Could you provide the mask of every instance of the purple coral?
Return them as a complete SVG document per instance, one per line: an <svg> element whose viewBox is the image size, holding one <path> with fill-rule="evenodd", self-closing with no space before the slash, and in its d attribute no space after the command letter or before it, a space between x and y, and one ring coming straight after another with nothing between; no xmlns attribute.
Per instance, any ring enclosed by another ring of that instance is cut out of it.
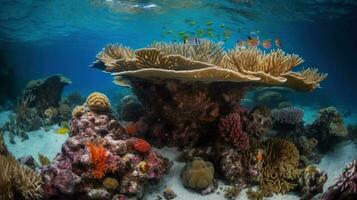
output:
<svg viewBox="0 0 357 200"><path fill-rule="evenodd" d="M272 116L275 121L281 124L291 125L295 125L300 123L303 122L303 118L304 114L303 110L300 109L295 107L287 107L285 108L272 110Z"/></svg>
<svg viewBox="0 0 357 200"><path fill-rule="evenodd" d="M323 200L327 200L352 199L357 199L357 159L352 161L352 163L348 164L346 168L342 174L340 176L335 184L330 187L329 188L326 194L324 195Z"/></svg>
<svg viewBox="0 0 357 200"><path fill-rule="evenodd" d="M241 150L246 150L250 147L249 142L249 138L246 132L243 131L243 125L240 114L238 113L232 113L222 118L221 119L218 128L218 130L220 134L227 142L231 142L231 144Z"/></svg>

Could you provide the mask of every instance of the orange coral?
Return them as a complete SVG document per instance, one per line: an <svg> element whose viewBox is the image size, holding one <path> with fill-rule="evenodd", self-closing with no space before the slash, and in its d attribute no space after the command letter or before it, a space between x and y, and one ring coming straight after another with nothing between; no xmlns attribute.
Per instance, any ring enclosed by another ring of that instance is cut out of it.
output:
<svg viewBox="0 0 357 200"><path fill-rule="evenodd" d="M101 144L97 145L94 144L90 142L88 142L87 146L88 146L91 156L92 160L93 170L92 174L94 178L99 179L103 178L107 171L112 170L109 168L111 168L108 164L109 157L106 149Z"/></svg>
<svg viewBox="0 0 357 200"><path fill-rule="evenodd" d="M149 150L150 152L151 146L146 140L142 139L137 139L134 143L134 147L136 151L143 153L147 153Z"/></svg>

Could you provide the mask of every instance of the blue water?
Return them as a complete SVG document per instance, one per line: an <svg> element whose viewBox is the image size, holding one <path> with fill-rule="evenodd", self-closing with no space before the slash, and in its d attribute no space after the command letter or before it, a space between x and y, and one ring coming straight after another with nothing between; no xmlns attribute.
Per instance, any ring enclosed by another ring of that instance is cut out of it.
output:
<svg viewBox="0 0 357 200"><path fill-rule="evenodd" d="M305 96L324 101L329 100L335 105L342 105L351 109L355 108L354 104L357 100L356 88L357 82L356 78L357 70L355 59L357 55L357 2L352 0L302 0L298 1L290 0L274 0L268 1L246 0L215 1L211 0L142 1L60 0L32 0L2 0L0 7L0 53L4 58L0 66L6 65L15 70L14 83L18 94L28 80L39 78L56 73L61 73L71 78L73 84L66 88L66 93L79 90L85 95L93 91L100 91L108 93L119 90L118 86L114 85L111 77L97 70L88 67L95 60L95 56L107 43L121 43L134 48L145 47L153 41L180 41L179 32L189 32L206 27L206 22L213 22L212 28L223 34L219 25L223 24L231 30L233 36L224 43L227 48L233 47L238 40L245 39L250 32L259 31L261 38L271 38L280 37L284 45L284 51L298 54L306 60L303 66L313 66L330 75L322 84L322 88ZM175 34L164 35L164 31L171 31ZM195 25L189 24L188 21L194 21Z"/></svg>

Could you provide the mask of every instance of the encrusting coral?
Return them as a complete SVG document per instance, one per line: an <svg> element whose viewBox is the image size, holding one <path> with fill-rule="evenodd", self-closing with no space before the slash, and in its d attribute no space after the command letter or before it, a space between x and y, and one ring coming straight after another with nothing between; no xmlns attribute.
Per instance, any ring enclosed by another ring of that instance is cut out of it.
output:
<svg viewBox="0 0 357 200"><path fill-rule="evenodd" d="M0 154L0 199L5 200L14 200L21 199L30 200L34 200L42 198L44 194L43 195L42 184L43 186L42 176L33 171L29 168L23 166L10 155L5 156Z"/></svg>
<svg viewBox="0 0 357 200"><path fill-rule="evenodd" d="M103 94L98 92L93 92L88 96L86 101L87 107L93 111L101 111L106 112L110 110L111 109L111 105L109 100L106 95Z"/></svg>

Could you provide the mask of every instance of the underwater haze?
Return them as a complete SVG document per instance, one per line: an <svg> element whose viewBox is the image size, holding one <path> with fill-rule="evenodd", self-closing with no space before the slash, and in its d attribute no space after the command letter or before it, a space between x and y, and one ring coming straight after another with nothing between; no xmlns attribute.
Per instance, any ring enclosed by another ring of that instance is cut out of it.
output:
<svg viewBox="0 0 357 200"><path fill-rule="evenodd" d="M138 199L306 199L357 199L357 77L357 1L350 0L101 0L0 0L0 199L109 199L115 200Z"/></svg>

